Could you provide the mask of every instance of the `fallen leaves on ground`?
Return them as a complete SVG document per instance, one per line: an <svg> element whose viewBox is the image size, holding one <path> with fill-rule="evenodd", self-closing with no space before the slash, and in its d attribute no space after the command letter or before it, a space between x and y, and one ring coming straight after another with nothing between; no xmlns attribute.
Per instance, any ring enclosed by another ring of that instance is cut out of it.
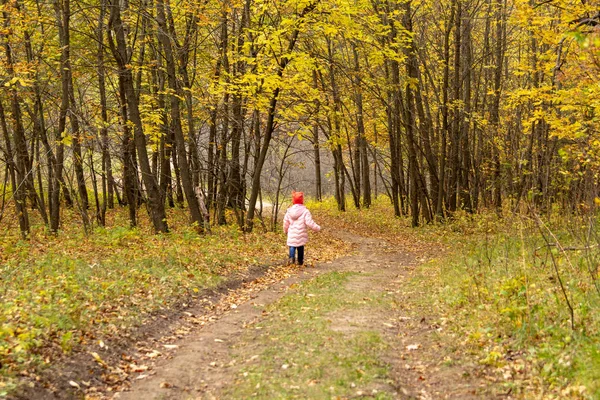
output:
<svg viewBox="0 0 600 400"><path fill-rule="evenodd" d="M284 232L266 232L256 229L252 234L242 234L236 226L213 227L211 234L199 235L188 225L185 210L169 210L172 231L168 234L155 235L146 216L140 213L140 227L133 229L128 228L126 210L118 209L107 213L108 227L97 229L87 237L81 230L77 214L70 210L65 210L63 229L57 236L48 235L42 223L35 224L27 242L7 231L0 245L0 281L13 282L3 290L0 308L0 376L8 382L4 385L14 388L22 376L34 377L40 368L53 364L65 356L85 349L96 348L95 362L106 369L106 363L97 350L107 351L111 338L129 336L133 327L168 318L166 314L183 303L201 301L203 291L245 274L253 265L264 264L276 265L287 257ZM333 259L346 251L345 244L325 233L312 236L306 259L310 263ZM239 301L234 294L226 304L228 309L234 310L251 294L251 290ZM201 325L210 320L187 315L192 322ZM277 277L264 277L266 284Z"/></svg>

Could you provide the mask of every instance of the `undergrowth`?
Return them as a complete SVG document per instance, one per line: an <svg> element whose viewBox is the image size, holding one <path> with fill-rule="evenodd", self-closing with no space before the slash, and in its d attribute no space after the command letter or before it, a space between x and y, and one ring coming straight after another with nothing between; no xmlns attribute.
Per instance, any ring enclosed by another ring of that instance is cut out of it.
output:
<svg viewBox="0 0 600 400"><path fill-rule="evenodd" d="M171 233L154 235L149 222L140 212L140 228L128 228L126 210L120 209L109 213L107 228L96 228L90 235L85 235L74 213L63 216L63 228L57 235L51 235L39 221L26 241L20 238L17 227L4 224L0 239L0 398L15 390L22 375L33 377L44 367L94 341L125 335L156 312L166 313L178 303L191 302L205 290L217 285L257 264L276 264L283 261L287 255L283 232L266 232L259 228L250 234L244 234L234 225L213 227L210 234L198 234L189 224L184 210L169 210ZM307 261L313 262L316 255L322 260L335 256L338 243L326 235L314 235Z"/></svg>
<svg viewBox="0 0 600 400"><path fill-rule="evenodd" d="M600 305L599 293L596 288L598 273L596 260L599 254L595 244L590 243L582 233L590 227L576 218L560 219L544 222L540 219L521 216L502 220L485 230L458 238L460 251L455 251L448 259L435 261L422 268L439 268L437 287L434 288L437 300L446 313L456 321L456 331L465 339L463 345L479 354L480 363L497 369L499 377L508 390L527 396L542 396L546 398L600 398L600 359L598 349L600 318L597 312Z"/></svg>
<svg viewBox="0 0 600 400"><path fill-rule="evenodd" d="M596 222L557 214L541 218L506 214L502 219L492 212L475 215L456 213L451 220L412 229L406 219L394 218L388 199L380 197L369 210L338 211L332 199L307 204L324 232L312 236L308 254L316 261L343 255L347 248L330 238L326 232L349 230L361 235L381 237L415 252L430 252L430 260L416 269L412 282L423 295L412 299L434 309L447 321L453 343L475 356L482 367L492 371L508 393L527 398L600 398L600 293L598 289L600 244ZM286 252L284 234L259 231L244 235L234 226L214 227L211 234L199 235L190 227L183 210L170 210L171 234L153 235L149 222L142 218L140 228L128 229L125 210L109 213L108 228L97 228L91 235L84 235L75 215L65 216L63 230L55 237L38 224L27 240L19 239L16 227L4 226L0 242L0 397L10 392L18 383L19 375L33 375L43 366L101 337L124 334L155 311L167 310L180 300L191 298L253 264L283 261ZM257 390L253 385L245 389L249 395ZM246 371L252 376L266 371ZM290 315L297 312L291 304ZM314 329L321 330L316 319Z"/></svg>
<svg viewBox="0 0 600 400"><path fill-rule="evenodd" d="M600 398L600 301L599 280L600 242L596 221L590 225L589 219L555 213L550 216L514 215L507 211L501 218L494 211L475 215L458 212L448 221L411 229L407 219L392 217L393 211L388 199L380 198L370 209L339 212L332 201L313 205L317 213L322 213L326 223L364 235L377 236L406 246L408 250L430 250L430 261L418 267L411 283L425 295L411 300L436 311L452 329L450 340L478 359L481 367L493 374L498 382L506 387L506 392L528 398Z"/></svg>

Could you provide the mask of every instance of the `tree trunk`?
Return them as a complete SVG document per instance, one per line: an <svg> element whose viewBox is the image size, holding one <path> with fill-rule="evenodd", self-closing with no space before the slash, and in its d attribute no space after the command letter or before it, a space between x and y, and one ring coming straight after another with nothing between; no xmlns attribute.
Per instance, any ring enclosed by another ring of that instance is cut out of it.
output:
<svg viewBox="0 0 600 400"><path fill-rule="evenodd" d="M359 57L356 45L354 42L352 45L354 61L355 79L356 100L357 112L357 150L358 156L355 162L361 164L360 169L361 173L363 201L363 205L365 208L369 208L371 204L371 198L370 171L368 159L367 139L365 133L363 98L361 86Z"/></svg>
<svg viewBox="0 0 600 400"><path fill-rule="evenodd" d="M450 36L453 24L451 23L454 19L456 4L457 0L453 0L451 6L451 12L445 32L444 39L444 66L442 88L442 120L441 143L439 169L439 182L438 197L436 200L436 213L439 219L444 217L444 203L446 179L446 161L447 139L449 135L450 128L449 123L449 112L448 101L449 79L450 49Z"/></svg>
<svg viewBox="0 0 600 400"><path fill-rule="evenodd" d="M208 208L214 207L217 212L217 189L219 168L218 165L220 157L219 146L217 146L218 122L219 101L217 96L215 96L215 103L210 112L210 118L209 135L207 169L208 195ZM220 79L224 61L227 51L227 43L228 39L227 26L227 18L222 18L221 23L221 29L219 47L219 56L216 61L215 72L213 78L213 85L218 85Z"/></svg>
<svg viewBox="0 0 600 400"><path fill-rule="evenodd" d="M245 110L243 104L243 98L241 92L237 91L233 94L232 105L231 149L231 161L229 175L229 191L232 204L238 219L238 226L244 227L244 212L245 205L240 164L240 154L241 138L244 128L244 122ZM246 30L249 22L250 4L250 0L244 1L244 7L237 35L236 49L238 60L234 65L233 75L238 78L244 75L246 68L246 64L242 58L244 54L243 50L245 41Z"/></svg>
<svg viewBox="0 0 600 400"><path fill-rule="evenodd" d="M464 64L464 76L463 80L464 84L463 102L464 106L464 116L467 116L466 121L463 122L461 148L462 156L461 171L459 183L459 194L460 204L463 209L469 212L473 211L470 192L471 155L470 150L470 138L469 140L470 130L471 101L472 61L472 52L471 19L465 21L465 28L463 37L465 66Z"/></svg>
<svg viewBox="0 0 600 400"><path fill-rule="evenodd" d="M328 117L329 132L332 149L332 154L334 158L334 166L336 185L336 199L338 204L338 208L341 212L346 210L345 197L345 182L343 154L342 148L339 143L341 139L340 116L342 106L335 75L333 55L333 44L331 40L327 38L328 53L329 81L331 89L333 101L333 113L332 117Z"/></svg>
<svg viewBox="0 0 600 400"><path fill-rule="evenodd" d="M124 199L128 207L129 215L130 227L137 227L137 218L136 214L137 208L135 174L136 170L134 162L135 154L135 149L131 133L128 122L129 120L128 115L126 94L122 80L119 80L119 92L120 106L123 130L121 146L123 161L123 185Z"/></svg>
<svg viewBox="0 0 600 400"><path fill-rule="evenodd" d="M321 169L320 147L319 138L319 125L316 120L313 124L313 148L314 154L315 176L315 196L317 201L322 201L322 192ZM313 69L313 86L316 90L318 88L317 71ZM319 100L315 100L315 115L318 115L320 104Z"/></svg>
<svg viewBox="0 0 600 400"><path fill-rule="evenodd" d="M257 161L255 165L252 180L252 185L247 214L246 219L246 227L245 231L252 231L253 227L253 221L255 213L255 208L260 188L261 174L270 142L273 134L277 103L280 91L280 87L276 87L271 96L267 113L267 118L264 138ZM290 60L289 55L294 49L300 32L297 26L293 31L288 43L287 52L282 56L278 65L277 76L281 79L284 71ZM316 3L311 2L303 9L299 16L299 22L316 7Z"/></svg>
<svg viewBox="0 0 600 400"><path fill-rule="evenodd" d="M133 83L133 78L131 70L128 66L128 58L127 45L119 2L115 0L110 0L111 12L110 24L114 34L116 42L111 41L111 48L119 69L119 78L123 86L128 107L128 114L134 126L134 138L142 176L148 197L148 208L153 225L156 232L167 232L168 228L164 206L155 177L152 173L146 147L146 140L140 115L138 100Z"/></svg>
<svg viewBox="0 0 600 400"><path fill-rule="evenodd" d="M97 31L98 45L98 67L97 65L99 89L102 125L100 129L100 140L102 155L102 194L101 223L105 226L105 218L107 208L111 209L114 208L114 180L112 172L112 163L109 151L108 124L106 89L105 77L104 54L104 32L105 28L104 23L106 12L106 0L101 0Z"/></svg>
<svg viewBox="0 0 600 400"><path fill-rule="evenodd" d="M414 130L414 103L412 86L408 84L405 89L406 103L404 109L404 119L407 138L409 169L410 191L411 224L414 228L419 225L419 198L421 194L421 189L419 184L421 179L418 169L416 148ZM418 79L417 72L418 67L414 47L412 44L412 38L409 38L410 44L406 47L405 52L407 57L406 66L407 76L411 79L416 81ZM405 12L403 19L403 24L409 36L412 32L411 2L409 1L404 4Z"/></svg>
<svg viewBox="0 0 600 400"><path fill-rule="evenodd" d="M168 30L164 9L165 5L163 0L157 0L156 3L158 31L158 36L163 48L165 54L167 75L170 89L174 93L170 96L171 116L171 122L177 147L178 162L181 174L183 188L192 220L192 224L196 224L198 230L201 231L203 227L203 218L199 208L198 201L194 189L192 175L187 161L185 141L181 124L180 105L180 101L178 97L182 94L177 83L176 72L176 67L170 38L167 34Z"/></svg>
<svg viewBox="0 0 600 400"><path fill-rule="evenodd" d="M24 186L18 182L16 172L19 168L14 161L14 157L12 149L12 145L9 136L5 113L3 105L0 98L0 127L2 130L5 142L5 156L7 164L7 172L10 176L11 184L13 193L13 197L15 202L15 206L19 221L19 225L21 234L24 239L29 235L30 229L29 219L25 202L25 195Z"/></svg>
<svg viewBox="0 0 600 400"><path fill-rule="evenodd" d="M500 136L499 119L499 115L501 91L501 84L503 61L503 22L504 24L503 0L496 0L497 7L496 14L496 40L494 52L495 63L494 70L494 96L490 113L490 124L493 129L494 137L498 141ZM493 151L494 173L494 206L499 214L502 210L502 192L500 149L497 144L493 144Z"/></svg>
<svg viewBox="0 0 600 400"><path fill-rule="evenodd" d="M456 105L453 111L453 117L450 134L451 139L449 173L449 177L447 193L447 202L449 211L454 212L457 208L457 193L460 167L459 162L460 134L460 121L461 111L458 102L460 98L461 79L460 72L461 50L461 37L462 7L461 0L455 0L454 3L455 10L454 15L454 21L449 21L455 24L454 33L454 64L453 91L453 99Z"/></svg>
<svg viewBox="0 0 600 400"><path fill-rule="evenodd" d="M187 125L188 131L188 144L190 172L192 177L192 184L194 189L200 185L200 178L201 166L198 145L196 138L196 130L194 121L194 117L192 91L194 71L191 80L188 70L188 66L190 58L190 54L194 49L195 41L197 36L198 18L196 13L190 11L186 13L186 28L183 42L180 46L176 42L179 64L179 70L181 77L183 88L183 96L185 100ZM170 35L176 40L176 33L171 8L168 2L166 6L170 29ZM199 207L201 210L200 200L198 198Z"/></svg>

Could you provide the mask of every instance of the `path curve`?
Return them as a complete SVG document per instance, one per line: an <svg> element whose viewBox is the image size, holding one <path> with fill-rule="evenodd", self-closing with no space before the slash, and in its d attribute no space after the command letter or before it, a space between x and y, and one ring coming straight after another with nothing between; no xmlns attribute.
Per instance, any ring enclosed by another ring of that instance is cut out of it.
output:
<svg viewBox="0 0 600 400"><path fill-rule="evenodd" d="M389 366L390 375L386 381L368 389L370 394L384 392L393 398L408 399L460 399L493 398L480 376L480 368L456 354L454 363L448 363L447 342L440 337L441 328L436 315L424 315L419 320L402 311L404 295L419 295L418 290L410 287L409 281L412 273L423 257L379 239L360 236L347 232L340 232L338 238L354 243L356 251L334 261L302 269L296 274L256 293L246 294L247 301L241 304L230 304L227 311L217 319L175 341L171 340L159 350L140 348L138 356L148 361L148 365L141 366L139 373L130 376L131 386L127 391L116 393L113 398L122 400L153 399L219 399L239 369L232 357L232 349L252 344L240 342L247 328L266 318L264 308L297 289L298 283L330 272L353 272L344 289L351 291L377 290L387 295L397 297L398 309L366 314L349 310L329 316L332 330L350 335L355 330L367 329L379 331L389 346L384 362ZM362 398L363 390L356 395Z"/></svg>

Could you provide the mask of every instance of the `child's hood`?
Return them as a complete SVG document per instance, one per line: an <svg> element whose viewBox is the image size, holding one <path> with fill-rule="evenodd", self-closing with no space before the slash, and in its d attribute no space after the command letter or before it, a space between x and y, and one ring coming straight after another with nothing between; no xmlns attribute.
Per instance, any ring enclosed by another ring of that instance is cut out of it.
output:
<svg viewBox="0 0 600 400"><path fill-rule="evenodd" d="M305 206L301 204L296 204L291 207L287 211L289 215L292 220L296 220L302 216L306 210L307 210Z"/></svg>

